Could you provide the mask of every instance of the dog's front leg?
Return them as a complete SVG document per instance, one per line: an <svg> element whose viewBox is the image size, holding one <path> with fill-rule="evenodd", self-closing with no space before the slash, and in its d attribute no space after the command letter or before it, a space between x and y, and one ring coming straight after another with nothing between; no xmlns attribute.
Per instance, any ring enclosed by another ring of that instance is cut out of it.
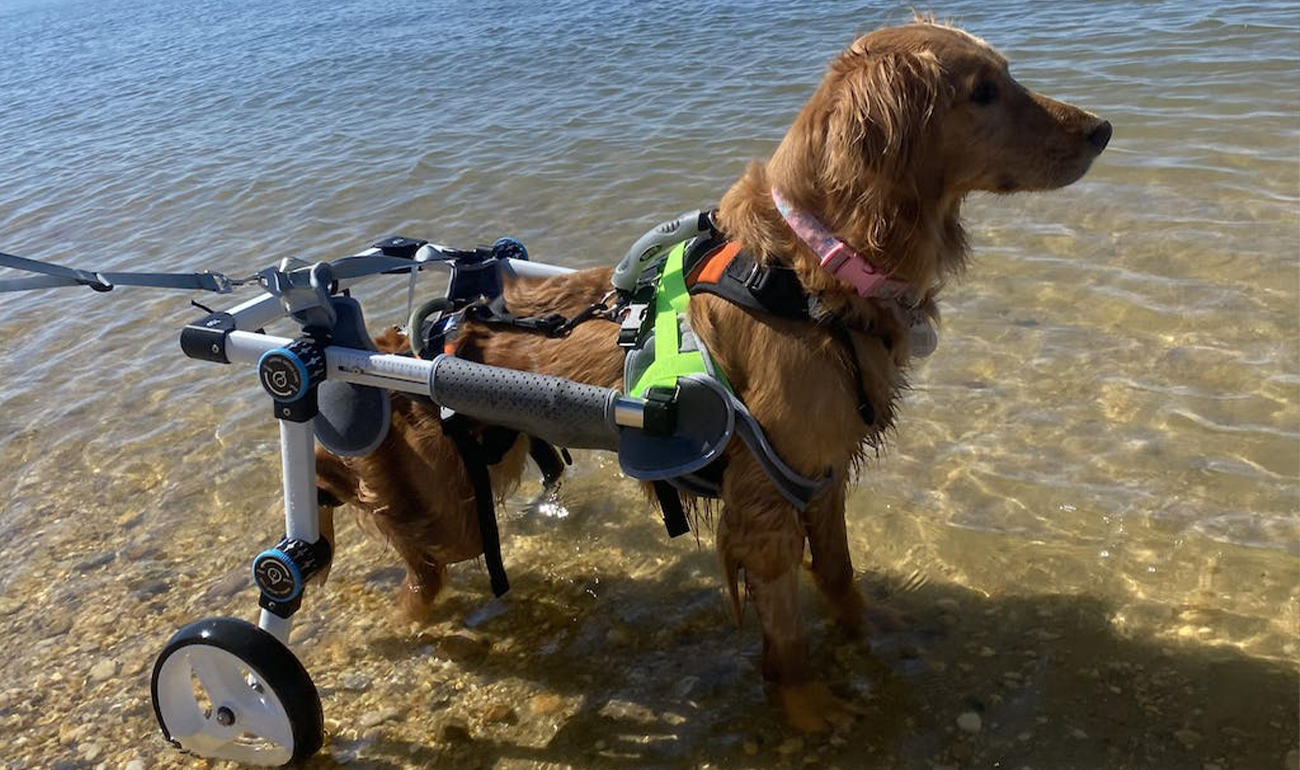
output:
<svg viewBox="0 0 1300 770"><path fill-rule="evenodd" d="M781 497L748 452L741 452L731 459L723 485L724 508L718 530L718 545L724 571L737 600L736 573L743 570L747 593L754 604L763 633L762 672L773 686L793 727L810 732L827 730L851 719L851 710L811 675L808 663L807 638L798 604L798 575L803 556L805 533L798 511Z"/></svg>
<svg viewBox="0 0 1300 770"><path fill-rule="evenodd" d="M841 471L830 488L815 499L805 512L804 518L811 554L811 569L817 585L838 625L847 633L855 637L863 636L866 605L855 583L845 524L845 498L846 474Z"/></svg>

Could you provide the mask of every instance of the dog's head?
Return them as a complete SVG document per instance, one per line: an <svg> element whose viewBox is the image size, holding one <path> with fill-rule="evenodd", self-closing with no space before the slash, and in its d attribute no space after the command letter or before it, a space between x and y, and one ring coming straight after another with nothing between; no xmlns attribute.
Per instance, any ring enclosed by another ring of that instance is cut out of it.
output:
<svg viewBox="0 0 1300 770"><path fill-rule="evenodd" d="M777 186L799 208L811 212L882 269L908 280L925 292L964 263L966 248L959 215L960 202L973 190L1007 193L1063 187L1081 178L1111 138L1111 125L1088 111L1031 92L1011 77L1006 59L981 40L953 27L924 20L904 26L880 29L858 39L831 63L828 73L765 168L765 180L748 194L761 200L768 184ZM743 181L723 203L723 213L734 222L744 222L743 198L749 183ZM747 237L761 254L779 250L768 226L758 224ZM807 285L819 290L837 285L818 274L811 262L800 275ZM780 221L773 207L762 212L768 222Z"/></svg>
<svg viewBox="0 0 1300 770"><path fill-rule="evenodd" d="M1003 193L1058 188L1078 180L1110 140L1111 124L1088 112L1030 91L1010 76L1007 60L981 40L955 28L927 21L882 29L859 38L832 63L827 78L801 114L790 137L801 160L814 162L820 188L825 191L852 192L865 184L898 186L926 197L948 198L979 190Z"/></svg>

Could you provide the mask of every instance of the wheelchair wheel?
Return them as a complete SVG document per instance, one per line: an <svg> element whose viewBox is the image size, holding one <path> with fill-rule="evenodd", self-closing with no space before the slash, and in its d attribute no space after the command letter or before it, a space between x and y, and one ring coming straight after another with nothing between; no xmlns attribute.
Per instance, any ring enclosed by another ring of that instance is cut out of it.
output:
<svg viewBox="0 0 1300 770"><path fill-rule="evenodd" d="M323 741L322 711L316 688L300 662L277 638L248 622L233 618L208 618L180 628L157 658L152 677L152 703L165 738L179 749L207 758L232 760L250 765L277 766L304 759L319 751Z"/></svg>

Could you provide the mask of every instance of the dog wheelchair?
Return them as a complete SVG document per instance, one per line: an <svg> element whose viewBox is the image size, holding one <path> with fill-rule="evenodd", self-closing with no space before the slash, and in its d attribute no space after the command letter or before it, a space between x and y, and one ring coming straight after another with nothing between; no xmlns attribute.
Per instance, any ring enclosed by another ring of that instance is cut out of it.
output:
<svg viewBox="0 0 1300 770"><path fill-rule="evenodd" d="M389 238L352 257L312 264L289 260L256 275L264 295L186 325L180 336L186 356L209 362L254 366L279 424L284 503L285 537L253 558L252 575L260 594L258 624L227 617L204 618L184 626L168 641L155 661L151 684L154 711L165 738L181 750L206 757L272 767L301 760L318 751L324 739L321 701L309 674L289 648L289 633L306 584L331 561L330 545L319 529L315 450L318 443L337 455L358 456L373 450L388 432L390 389L428 397L443 409L519 431L561 447L617 451L624 471L635 479L654 480L689 468L679 458L699 458L689 465L708 463L726 446L734 421L727 394L705 378L683 382L675 390L643 399L562 378L478 364L441 353L429 359L376 352L350 287L375 275L408 275L435 268L450 272L446 295L417 308L408 327L416 352L429 353L425 341L446 336L465 310L500 295L505 280L559 276L571 269L531 261L520 243L504 238L489 248L458 250L408 238ZM269 335L263 327L285 317L300 326L294 338ZM674 237L661 232L646 243L660 244ZM595 313L623 313L618 305Z"/></svg>
<svg viewBox="0 0 1300 770"><path fill-rule="evenodd" d="M388 435L391 390L427 397L448 417L459 414L484 424L512 430L557 447L614 450L625 475L655 484L670 536L688 531L674 490L713 497L716 481L699 473L720 457L734 435L748 446L780 489L801 509L825 482L792 472L771 449L757 422L715 371L702 346L691 350L705 371L672 369L633 395L552 376L479 364L439 351L463 320L499 319L504 283L515 278L551 278L573 270L532 261L520 242L503 238L490 247L462 250L395 236L349 257L314 264L291 258L240 281L215 273L182 274L89 272L0 253L0 266L38 273L34 277L0 280L0 292L78 285L106 292L120 284L230 293L236 286L256 282L264 295L188 323L179 337L184 354L200 361L254 366L279 424L285 536L252 559L252 578L259 591L259 622L215 616L187 624L173 635L156 658L151 681L152 706L165 738L184 752L253 765L277 766L305 759L320 750L324 738L322 706L311 677L289 647L289 635L305 586L332 561L331 544L321 534L316 473L316 445L342 457L368 454ZM511 319L559 337L576 324L599 316L620 324L619 341L628 350L625 382L642 382L657 357L676 359L683 338L695 345L683 312L654 302L667 293L661 278L686 241L713 230L709 212L693 212L655 227L635 242L614 271L610 294L573 318ZM417 273L433 268L450 273L445 295L408 310L413 356L379 353L367 331L360 306L349 287L379 275L408 276L412 298ZM485 558L495 594L506 591L494 518L479 511ZM264 326L287 319L300 328L293 338L267 334ZM678 504L676 522L671 514L669 499Z"/></svg>

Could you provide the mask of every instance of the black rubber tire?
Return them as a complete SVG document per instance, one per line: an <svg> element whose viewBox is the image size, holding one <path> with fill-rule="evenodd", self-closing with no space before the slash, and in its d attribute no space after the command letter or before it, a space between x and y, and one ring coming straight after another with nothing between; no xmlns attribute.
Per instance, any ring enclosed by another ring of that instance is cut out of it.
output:
<svg viewBox="0 0 1300 770"><path fill-rule="evenodd" d="M421 304L414 310L408 320L407 329L408 340L411 346L412 352L418 357L423 358L425 354L422 327L429 316L435 313L442 313L453 308L452 300L445 298L435 298Z"/></svg>
<svg viewBox="0 0 1300 770"><path fill-rule="evenodd" d="M167 741L175 745L159 705L158 681L162 667L167 658L179 649L191 645L205 645L223 650L239 658L279 699L289 717L294 743L292 757L285 765L297 763L315 754L324 743L323 714L318 693L310 677L296 656L274 636L253 624L241 619L228 617L205 618L186 625L174 634L156 659L151 679L151 698L156 718Z"/></svg>

